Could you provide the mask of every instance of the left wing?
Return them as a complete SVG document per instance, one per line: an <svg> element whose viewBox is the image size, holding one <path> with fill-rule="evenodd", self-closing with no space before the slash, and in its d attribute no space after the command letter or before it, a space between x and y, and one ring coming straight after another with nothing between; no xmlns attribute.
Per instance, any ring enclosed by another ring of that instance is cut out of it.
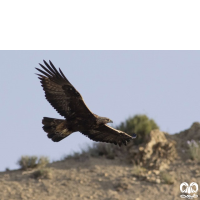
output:
<svg viewBox="0 0 200 200"><path fill-rule="evenodd" d="M135 138L136 136L135 134L133 137L129 135L122 131L115 129L111 127L106 124L96 129L86 131L82 131L83 134L87 136L91 139L95 141L100 142L114 143L116 145L118 144L120 147L122 144L126 145L130 140Z"/></svg>
<svg viewBox="0 0 200 200"><path fill-rule="evenodd" d="M68 80L65 76L61 70L62 69L57 70L51 61L49 61L49 65L45 60L44 62L45 66L41 64L39 65L41 66L43 70L36 68L41 74L36 74L40 77L38 77L41 81L42 86L44 91L45 91L45 96L48 101L57 111L60 115L65 117L67 119L71 119L77 117L88 120L89 121L95 122L96 118L92 112L88 108L79 92L78 92Z"/></svg>

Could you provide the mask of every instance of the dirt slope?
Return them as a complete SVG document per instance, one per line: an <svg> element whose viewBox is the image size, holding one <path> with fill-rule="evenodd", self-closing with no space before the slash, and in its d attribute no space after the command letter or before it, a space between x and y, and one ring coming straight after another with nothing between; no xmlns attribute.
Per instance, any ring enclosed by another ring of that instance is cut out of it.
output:
<svg viewBox="0 0 200 200"><path fill-rule="evenodd" d="M31 172L24 172L20 170L0 173L0 200L17 200L19 199L24 200L28 199L43 200L47 199L51 200L90 199L107 199L118 200L123 199L131 200L138 199L136 200L157 199L169 200L174 199L180 199L180 183L185 182L193 182L200 183L200 176L198 170L200 170L199 165L192 162L183 163L181 160L178 160L170 166L169 172L175 177L175 183L171 185L162 183L152 183L140 180L132 175L133 166L128 164L123 164L118 160L110 160L102 158L101 159L95 158L90 158L90 159L83 161L71 159L64 161L51 164L49 166L52 170L52 179L35 179L30 177Z"/></svg>
<svg viewBox="0 0 200 200"><path fill-rule="evenodd" d="M60 200L77 200L81 199L112 200L141 200L152 199L173 200L175 199L180 200L180 185L183 181L188 183L195 182L200 184L200 167L198 163L189 159L186 155L184 150L186 141L181 140L181 138L187 140L190 134L200 135L199 129L200 123L192 126L190 131L181 132L180 135L168 136L175 140L176 139L179 156L168 167L167 172L174 180L174 184L165 184L161 176L161 172L158 170L149 170L145 171L146 176L135 175L133 164L126 163L117 158L113 159L107 159L103 157L94 158L90 157L69 158L63 161L56 162L48 165L47 167L51 169L52 178L48 179L31 178L33 171L26 171L20 170L1 172L0 175L0 200ZM196 193L200 196L200 192Z"/></svg>

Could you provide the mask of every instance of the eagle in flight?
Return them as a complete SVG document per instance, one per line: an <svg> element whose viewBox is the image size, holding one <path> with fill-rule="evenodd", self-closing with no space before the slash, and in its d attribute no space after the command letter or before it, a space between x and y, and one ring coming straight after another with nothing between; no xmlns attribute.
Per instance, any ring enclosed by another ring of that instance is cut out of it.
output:
<svg viewBox="0 0 200 200"><path fill-rule="evenodd" d="M126 145L129 140L134 139L137 135L131 136L122 131L112 128L106 124L113 121L108 118L99 116L93 113L89 110L80 94L67 79L61 70L62 69L57 70L51 61L49 61L49 65L44 59L45 66L39 63L43 70L36 68L41 74L36 74L40 77L38 77L41 81L42 86L45 93L45 96L49 103L56 109L59 114L66 119L59 119L44 117L42 121L43 126L43 130L46 132L48 137L52 139L55 143L60 141L74 132L78 131L85 135L91 139L98 142L102 142L113 143L120 146L123 144Z"/></svg>

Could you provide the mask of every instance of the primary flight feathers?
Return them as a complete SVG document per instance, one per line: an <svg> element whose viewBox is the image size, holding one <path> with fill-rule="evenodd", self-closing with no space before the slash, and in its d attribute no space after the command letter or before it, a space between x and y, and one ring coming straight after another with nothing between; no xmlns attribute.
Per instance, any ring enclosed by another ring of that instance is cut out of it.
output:
<svg viewBox="0 0 200 200"><path fill-rule="evenodd" d="M57 70L51 61L49 61L49 65L45 60L44 62L45 66L39 63L43 70L36 68L41 74L36 74L40 77L38 77L41 81L42 86L45 93L45 96L48 101L56 110L59 114L66 119L56 119L52 118L44 117L42 121L44 131L48 133L48 137L52 139L54 142L58 142L74 132L78 131L82 133L91 139L98 142L105 142L117 144L121 147L121 143L126 145L129 140L134 138L122 131L112 128L106 124L113 121L108 118L99 116L93 113L89 110L80 94L67 79L61 70L62 69Z"/></svg>

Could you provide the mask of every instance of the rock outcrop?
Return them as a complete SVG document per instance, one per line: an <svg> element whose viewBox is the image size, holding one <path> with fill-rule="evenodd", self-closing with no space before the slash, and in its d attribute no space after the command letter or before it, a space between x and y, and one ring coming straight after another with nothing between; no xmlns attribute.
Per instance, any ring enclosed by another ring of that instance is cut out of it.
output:
<svg viewBox="0 0 200 200"><path fill-rule="evenodd" d="M177 155L175 146L176 142L170 139L167 139L164 133L159 130L152 130L145 140L145 142L140 145L136 146L132 144L129 144L128 148L127 148L129 152L128 157L129 160L134 163L147 168L152 169L157 169L161 170L167 168L168 166L174 159Z"/></svg>

